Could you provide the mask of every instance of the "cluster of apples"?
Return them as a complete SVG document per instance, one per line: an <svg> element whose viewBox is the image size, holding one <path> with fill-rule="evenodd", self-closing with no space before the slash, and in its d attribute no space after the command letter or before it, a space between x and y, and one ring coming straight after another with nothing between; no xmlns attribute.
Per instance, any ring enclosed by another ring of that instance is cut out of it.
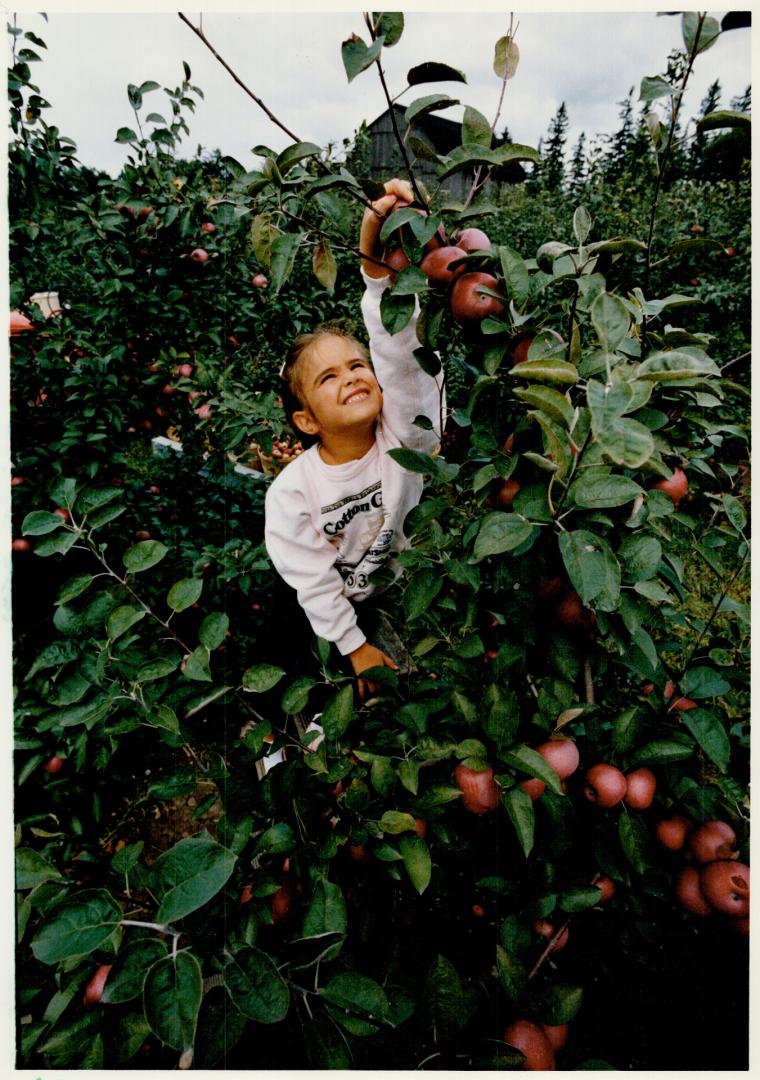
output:
<svg viewBox="0 0 760 1080"><path fill-rule="evenodd" d="M555 1053L565 1045L568 1035L568 1024L550 1025L526 1019L518 1019L507 1026L503 1036L505 1043L521 1052L525 1059L520 1068L531 1071L554 1071L556 1067L555 1062Z"/></svg>
<svg viewBox="0 0 760 1080"><path fill-rule="evenodd" d="M304 448L300 440L293 442L290 435L286 435L282 438L274 437L272 441L272 449L270 454L266 453L259 444L254 441L250 443L248 448L251 455L258 458L262 469L267 475L272 475L278 472L303 452Z"/></svg>
<svg viewBox="0 0 760 1080"><path fill-rule="evenodd" d="M749 934L750 867L738 861L735 831L729 823L721 820L710 820L693 829L691 821L683 815L677 814L658 823L655 831L659 843L669 851L682 852L688 862L678 873L676 881L676 896L681 906L692 915L704 917L717 913L727 916L730 924L737 932L745 935Z"/></svg>
<svg viewBox="0 0 760 1080"><path fill-rule="evenodd" d="M487 234L479 229L471 227L456 231L449 241L442 226L433 238L424 245L422 258L419 267L433 286L448 290L450 308L455 321L464 326L478 323L488 316L497 316L502 313L506 298L502 300L479 291L481 287L499 292L499 281L493 274L477 270L468 270L466 262L462 262L470 252L491 250L492 244ZM392 279L403 269L410 265L410 260L400 245L384 252L383 261L392 270Z"/></svg>

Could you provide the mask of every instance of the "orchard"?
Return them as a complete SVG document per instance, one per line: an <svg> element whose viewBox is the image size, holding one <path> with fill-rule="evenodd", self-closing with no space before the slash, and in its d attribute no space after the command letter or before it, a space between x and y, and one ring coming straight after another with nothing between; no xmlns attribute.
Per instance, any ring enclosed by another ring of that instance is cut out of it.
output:
<svg viewBox="0 0 760 1080"><path fill-rule="evenodd" d="M460 145L440 156L415 139L413 121L452 103L426 84L466 81L466 74L425 58L410 73L398 175L411 180L415 202L388 215L380 232L392 284L381 301L384 327L398 333L421 304L416 357L425 372L447 376L440 452L390 451L401 466L424 477L423 498L407 517L401 575L381 596L409 661L404 670L372 669L379 690L364 700L334 646L316 637L307 656L290 647L298 604L274 572L263 543L263 502L270 480L304 450L283 413L278 372L291 338L333 318L361 333L358 221L387 178L363 171L360 141L345 157L298 138L280 152L258 145L255 172L220 151L186 160L179 150L202 92L185 62L175 88L149 81L126 90L133 121L115 131L129 158L117 179L87 168L46 113L34 76L46 43L17 23L11 24L9 187L12 559L16 890L16 1067L43 1073L72 1069L747 1069L749 1018L749 101L685 120L681 103L692 72L723 31L714 16L683 13L681 48L640 84L641 124L583 175L559 175L549 152L495 138L498 121L465 104ZM403 14L375 13L340 47L349 91L358 95L404 32ZM520 73L516 33L494 43L494 98ZM454 201L445 182L465 173L470 193ZM499 183L499 172L520 162L526 184ZM730 154L740 162L732 175L709 175ZM419 178L423 152L438 179Z"/></svg>

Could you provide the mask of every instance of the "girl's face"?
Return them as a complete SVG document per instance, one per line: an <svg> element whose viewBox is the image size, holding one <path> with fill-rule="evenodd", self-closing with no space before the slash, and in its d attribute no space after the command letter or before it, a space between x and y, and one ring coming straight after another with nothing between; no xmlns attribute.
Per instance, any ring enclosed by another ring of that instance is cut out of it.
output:
<svg viewBox="0 0 760 1080"><path fill-rule="evenodd" d="M359 354L355 343L348 338L330 334L326 334L318 338L301 360L300 385L303 408L295 413L293 418L297 426L308 434L321 436L337 436L372 427L382 408L382 393L368 361Z"/></svg>

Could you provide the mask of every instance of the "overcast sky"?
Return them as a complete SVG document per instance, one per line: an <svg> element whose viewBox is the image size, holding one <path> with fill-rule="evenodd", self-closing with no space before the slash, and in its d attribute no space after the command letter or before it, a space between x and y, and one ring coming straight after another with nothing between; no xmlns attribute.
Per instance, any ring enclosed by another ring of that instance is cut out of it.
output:
<svg viewBox="0 0 760 1080"><path fill-rule="evenodd" d="M42 64L33 64L33 77L52 107L44 117L76 142L81 162L117 174L129 151L113 141L118 127L135 125L125 86L150 79L172 88L180 83L184 59L205 96L189 123L191 134L181 153L191 157L198 145L234 156L249 169L258 164L250 149L262 142L278 151L290 142L233 80L206 47L167 5L123 14L101 1L88 12L66 13L47 3L48 23L34 11L18 10L19 25L38 34L49 45ZM669 51L681 45L680 17L659 16L652 10L593 10L581 11L515 13L521 59L515 78L509 82L498 131L507 125L513 141L535 146L563 100L569 112L568 152L583 130L588 138L617 129L619 103L634 86L636 99L641 78L664 71ZM301 140L340 145L364 120L371 121L386 108L375 67L348 84L340 54L341 42L354 33L368 37L359 10L321 11L313 3L309 10L268 12L249 3L244 11L205 9L202 25L207 37L242 80ZM427 10L423 1L406 14L404 34L398 44L382 53L390 93L402 92L408 69L426 60L442 61L464 72L468 85L451 82L416 86L400 99L405 105L423 95L442 91L494 119L501 83L492 70L494 44L509 28L509 12ZM695 114L710 82L719 77L725 106L750 83L750 30L727 31L697 62L685 106L685 118ZM165 114L162 90L146 96L146 110ZM460 120L462 105L440 114ZM196 25L200 14L185 12Z"/></svg>

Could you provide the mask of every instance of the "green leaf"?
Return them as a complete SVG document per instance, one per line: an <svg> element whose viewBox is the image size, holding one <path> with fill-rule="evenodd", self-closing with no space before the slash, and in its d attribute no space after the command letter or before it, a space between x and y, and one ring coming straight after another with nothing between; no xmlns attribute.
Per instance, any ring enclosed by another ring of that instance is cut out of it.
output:
<svg viewBox="0 0 760 1080"><path fill-rule="evenodd" d="M723 494L723 501L724 509L729 521L737 531L741 532L745 528L747 521L747 517L746 512L741 502L735 497L729 494Z"/></svg>
<svg viewBox="0 0 760 1080"><path fill-rule="evenodd" d="M568 913L580 912L598 905L602 890L595 886L573 886L561 892L558 898L558 905L560 909Z"/></svg>
<svg viewBox="0 0 760 1080"><path fill-rule="evenodd" d="M175 733L179 733L180 729L180 724L176 713L172 708L165 704L159 704L148 710L145 717L149 723L156 727L162 728Z"/></svg>
<svg viewBox="0 0 760 1080"><path fill-rule="evenodd" d="M337 264L329 240L324 237L320 237L314 248L312 259L312 269L317 280L329 293L333 294L337 278Z"/></svg>
<svg viewBox="0 0 760 1080"><path fill-rule="evenodd" d="M731 690L731 684L718 672L708 666L704 665L688 669L683 678L681 684L682 693L686 696L697 699L709 698L729 694Z"/></svg>
<svg viewBox="0 0 760 1080"><path fill-rule="evenodd" d="M255 846L255 855L271 854L282 854L292 851L296 845L295 835L290 825L285 822L277 822L260 835Z"/></svg>
<svg viewBox="0 0 760 1080"><path fill-rule="evenodd" d="M418 893L422 894L428 886L431 880L432 866L430 854L424 840L416 835L402 835L399 844L399 849L401 853L406 871L412 884Z"/></svg>
<svg viewBox="0 0 760 1080"><path fill-rule="evenodd" d="M720 369L712 359L695 348L694 353L676 349L669 351L651 353L638 367L637 378L663 382L674 381L720 375Z"/></svg>
<svg viewBox="0 0 760 1080"><path fill-rule="evenodd" d="M284 149L276 158L276 162L280 172L283 176L296 164L307 158L318 156L321 152L321 148L316 144L308 142L298 142Z"/></svg>
<svg viewBox="0 0 760 1080"><path fill-rule="evenodd" d="M150 568L160 562L168 552L168 548L161 542L152 540L139 542L128 549L123 556L123 564L129 572L136 573Z"/></svg>
<svg viewBox="0 0 760 1080"><path fill-rule="evenodd" d="M353 687L349 684L336 691L326 704L321 717L321 724L328 739L337 739L345 733L354 715L353 698Z"/></svg>
<svg viewBox="0 0 760 1080"><path fill-rule="evenodd" d="M425 62L411 69L407 75L407 81L410 86L428 82L448 81L467 82L465 75L460 71L442 63L434 62Z"/></svg>
<svg viewBox="0 0 760 1080"><path fill-rule="evenodd" d="M618 558L626 578L630 581L648 580L656 576L662 557L662 547L659 541L651 536L639 534L630 537L623 541L618 550Z"/></svg>
<svg viewBox="0 0 760 1080"><path fill-rule="evenodd" d="M575 1017L580 1009L583 999L583 988L563 983L555 983L545 988L537 990L530 995L530 1011L543 1023L554 1026L571 1022Z"/></svg>
<svg viewBox="0 0 760 1080"><path fill-rule="evenodd" d="M474 556L477 561L487 557L515 550L528 540L534 531L535 527L515 513L508 513L501 511L491 511L482 518L474 546Z"/></svg>
<svg viewBox="0 0 760 1080"><path fill-rule="evenodd" d="M101 1000L105 1004L120 1004L133 999L142 993L147 973L153 965L166 956L167 947L164 942L155 938L147 938L132 941L120 950L109 974Z"/></svg>
<svg viewBox="0 0 760 1080"><path fill-rule="evenodd" d="M56 554L66 554L74 545L80 537L79 531L66 529L50 536L35 545L34 552L36 556L45 557Z"/></svg>
<svg viewBox="0 0 760 1080"><path fill-rule="evenodd" d="M604 292L599 294L593 302L590 309L590 316L602 350L609 352L614 352L624 340L628 334L631 323L631 313L621 298L610 293Z"/></svg>
<svg viewBox="0 0 760 1080"><path fill-rule="evenodd" d="M639 765L664 764L684 760L692 755L694 747L687 742L674 739L655 739L639 747L635 752L632 764ZM685 713L684 717L691 714Z"/></svg>
<svg viewBox="0 0 760 1080"><path fill-rule="evenodd" d="M415 827L415 820L412 814L393 810L389 810L384 812L378 823L380 828L383 832L391 835L395 835L409 831L414 831Z"/></svg>
<svg viewBox="0 0 760 1080"><path fill-rule="evenodd" d="M529 405L538 409L563 428L569 430L573 422L574 416L573 408L565 395L554 389L542 386L532 386L525 388L518 388L513 391L514 395Z"/></svg>
<svg viewBox="0 0 760 1080"><path fill-rule="evenodd" d="M307 705L310 691L316 684L315 680L309 677L301 677L294 680L286 689L281 700L281 707L286 714L291 715L304 711Z"/></svg>
<svg viewBox="0 0 760 1080"><path fill-rule="evenodd" d="M514 828L522 850L527 858L533 848L534 838L535 815L533 802L528 794L520 787L516 786L503 794L502 799Z"/></svg>
<svg viewBox="0 0 760 1080"><path fill-rule="evenodd" d="M508 34L496 40L493 67L494 72L500 79L507 80L513 78L516 72L519 62L520 54L518 46Z"/></svg>
<svg viewBox="0 0 760 1080"><path fill-rule="evenodd" d="M203 621L199 629L199 640L207 649L212 650L216 649L224 642L229 626L229 616L222 612L212 612Z"/></svg>
<svg viewBox="0 0 760 1080"><path fill-rule="evenodd" d="M171 587L167 595L167 603L173 611L180 612L190 607L198 601L203 589L203 579L199 577L192 577L179 580Z"/></svg>
<svg viewBox="0 0 760 1080"><path fill-rule="evenodd" d="M526 360L516 365L510 369L509 374L530 381L548 382L566 385L573 385L578 381L579 377L577 369L572 363L558 359L544 358Z"/></svg>
<svg viewBox="0 0 760 1080"><path fill-rule="evenodd" d="M696 128L701 131L707 131L725 128L738 128L751 129L751 114L729 110L715 110L696 120Z"/></svg>
<svg viewBox="0 0 760 1080"><path fill-rule="evenodd" d="M432 112L437 111L459 104L459 101L445 94L437 93L416 99L406 108L405 115L405 120L408 125L412 123L414 119Z"/></svg>
<svg viewBox="0 0 760 1080"><path fill-rule="evenodd" d="M349 84L356 76L369 67L377 60L381 52L384 42L383 36L378 36L369 48L364 41L355 34L341 44L341 55Z"/></svg>
<svg viewBox="0 0 760 1080"><path fill-rule="evenodd" d="M527 265L518 252L505 245L499 245L498 249L501 267L507 291L518 308L525 304L530 294L530 277Z"/></svg>
<svg viewBox="0 0 760 1080"><path fill-rule="evenodd" d="M528 977L525 967L518 957L501 946L497 944L496 949L496 965L500 981L508 1001L512 1003L518 1002L528 987Z"/></svg>
<svg viewBox="0 0 760 1080"><path fill-rule="evenodd" d="M211 838L205 830L200 833L182 840L158 857L151 869L156 885L155 890L161 898L160 906L156 917L159 922L167 923L181 918L203 906L223 888L233 871L236 860L236 856Z"/></svg>
<svg viewBox="0 0 760 1080"><path fill-rule="evenodd" d="M389 1012L388 1000L381 986L366 976L347 972L335 976L321 989L321 996L332 1008L328 1010L331 1016L354 1034L370 1034L377 1030L377 1025L365 1022L370 1020L386 1020ZM364 1022L355 1028L350 1023L352 1015Z"/></svg>
<svg viewBox="0 0 760 1080"><path fill-rule="evenodd" d="M120 907L107 891L101 888L81 891L63 900L47 912L45 921L32 942L32 952L39 961L46 964L54 964L70 957L93 952L105 943L119 924L122 916Z"/></svg>
<svg viewBox="0 0 760 1080"><path fill-rule="evenodd" d="M21 847L15 850L15 889L20 890L30 889L43 882L62 879L62 875L57 869L45 856L33 849Z"/></svg>
<svg viewBox="0 0 760 1080"><path fill-rule="evenodd" d="M578 244L581 245L585 243L591 230L592 220L588 211L583 205L576 208L573 217L573 231Z"/></svg>
<svg viewBox="0 0 760 1080"><path fill-rule="evenodd" d="M106 619L106 630L110 639L114 640L121 636L132 626L143 619L146 614L145 610L131 605L122 605L113 610Z"/></svg>
<svg viewBox="0 0 760 1080"><path fill-rule="evenodd" d="M403 759L398 766L398 774L400 782L405 789L415 796L418 792L419 768L419 763L413 759Z"/></svg>
<svg viewBox="0 0 760 1080"><path fill-rule="evenodd" d="M380 305L380 310L382 325L389 334L393 335L404 329L411 321L415 308L415 295L397 295L389 290L385 290L382 295Z"/></svg>
<svg viewBox="0 0 760 1080"><path fill-rule="evenodd" d="M709 49L717 40L720 35L720 24L716 19L697 12L685 12L682 16L682 34L686 52L690 55L696 55Z"/></svg>
<svg viewBox="0 0 760 1080"><path fill-rule="evenodd" d="M299 234L287 234L277 234L272 241L270 264L270 284L269 291L274 297L278 294L282 286L288 279L292 272L301 238Z"/></svg>
<svg viewBox="0 0 760 1080"><path fill-rule="evenodd" d="M197 681L213 681L210 671L209 664L209 650L203 645L199 645L193 651L187 659L183 673L186 678Z"/></svg>
<svg viewBox="0 0 760 1080"><path fill-rule="evenodd" d="M652 77L645 77L641 80L639 101L643 101L648 103L664 96L674 96L677 92L677 87L673 85L661 76L656 76Z"/></svg>
<svg viewBox="0 0 760 1080"><path fill-rule="evenodd" d="M418 451L405 448L399 448L388 451L388 455L403 468L409 471L422 474L431 475L436 474L436 461L431 456Z"/></svg>
<svg viewBox="0 0 760 1080"><path fill-rule="evenodd" d="M136 133L131 128L125 127L120 127L118 130L114 141L118 143L123 143L136 142L138 137Z"/></svg>
<svg viewBox="0 0 760 1080"><path fill-rule="evenodd" d="M404 16L403 12L386 11L381 13L373 12L372 17L375 34L384 36L384 46L388 48L396 44L401 38L404 27Z"/></svg>
<svg viewBox="0 0 760 1080"><path fill-rule="evenodd" d="M431 967L426 980L422 1002L423 1015L427 1028L433 1032L438 1043L446 1042L459 1031L466 1021L464 1013L464 995L461 981L453 964L445 957L439 954Z"/></svg>
<svg viewBox="0 0 760 1080"><path fill-rule="evenodd" d="M225 988L236 1008L247 1017L255 1022L269 1024L278 1022L286 1017L290 1003L290 994L286 984L269 955L254 947L241 947L227 962L224 969Z"/></svg>
<svg viewBox="0 0 760 1080"><path fill-rule="evenodd" d="M244 690L260 693L264 693L271 689L285 676L286 672L282 668L267 664L259 664L248 668L243 674L242 681Z"/></svg>
<svg viewBox="0 0 760 1080"><path fill-rule="evenodd" d="M115 853L111 861L112 868L118 873L128 873L136 864L144 848L144 841L140 841L127 845Z"/></svg>
<svg viewBox="0 0 760 1080"><path fill-rule="evenodd" d="M607 387L592 378L587 385L587 400L591 415L592 430L604 453L616 463L629 468L640 468L654 453L654 441L651 433L642 423L622 417L623 412L628 408L633 396L633 390L629 383L620 383Z"/></svg>
<svg viewBox="0 0 760 1080"><path fill-rule="evenodd" d="M641 818L628 813L621 813L618 822L618 830L621 847L629 862L638 873L645 873L649 866L649 857L650 839L645 823Z"/></svg>
<svg viewBox="0 0 760 1080"><path fill-rule="evenodd" d="M197 1020L203 993L203 983L200 965L195 956L185 950L174 956L163 957L150 968L145 979L143 994L145 1016L152 1031L164 1044L181 1052L193 1046Z"/></svg>
<svg viewBox="0 0 760 1080"><path fill-rule="evenodd" d="M480 716L486 715L482 720L483 728L488 737L501 746L511 746L515 738L520 719L520 711L516 696L512 690L506 690L494 683L490 685L483 695L480 705ZM465 717L469 723L474 723L478 715L473 708L472 716Z"/></svg>
<svg viewBox="0 0 760 1080"><path fill-rule="evenodd" d="M636 482L620 475L609 474L603 466L601 470L590 468L581 473L572 486L571 493L577 506L589 509L611 508L624 505L637 497L643 490Z"/></svg>
<svg viewBox="0 0 760 1080"><path fill-rule="evenodd" d="M471 106L466 106L462 122L462 143L467 145L476 144L490 148L492 141L491 124L483 114Z"/></svg>
<svg viewBox="0 0 760 1080"><path fill-rule="evenodd" d="M55 601L56 605L65 604L83 593L95 579L92 575L81 575L69 579L61 588Z"/></svg>
<svg viewBox="0 0 760 1080"><path fill-rule="evenodd" d="M25 535L43 535L51 532L63 526L64 522L61 516L51 512L45 511L32 511L24 517L22 524L22 533Z"/></svg>
<svg viewBox="0 0 760 1080"><path fill-rule="evenodd" d="M500 760L544 781L547 785L558 793L562 793L561 781L557 773L545 760L541 755L531 748L523 744L518 744L507 750L499 750L499 756Z"/></svg>
<svg viewBox="0 0 760 1080"><path fill-rule="evenodd" d="M727 770L730 757L730 747L728 735L718 716L711 709L697 708L681 714L681 719L703 751L724 774Z"/></svg>
<svg viewBox="0 0 760 1080"><path fill-rule="evenodd" d="M404 590L403 603L406 618L409 622L429 610L434 600L443 587L443 579L439 573L431 569L424 569L413 574Z"/></svg>
<svg viewBox="0 0 760 1080"><path fill-rule="evenodd" d="M620 566L606 541L585 529L562 533L559 540L560 552L571 583L585 605L594 599L596 607L603 611L614 611L617 607L620 593L621 573Z"/></svg>
<svg viewBox="0 0 760 1080"><path fill-rule="evenodd" d="M304 939L332 933L346 934L347 928L347 912L345 899L339 886L321 877L316 884L304 920L302 935ZM340 944L337 948L333 947L323 959L333 959L338 953Z"/></svg>

